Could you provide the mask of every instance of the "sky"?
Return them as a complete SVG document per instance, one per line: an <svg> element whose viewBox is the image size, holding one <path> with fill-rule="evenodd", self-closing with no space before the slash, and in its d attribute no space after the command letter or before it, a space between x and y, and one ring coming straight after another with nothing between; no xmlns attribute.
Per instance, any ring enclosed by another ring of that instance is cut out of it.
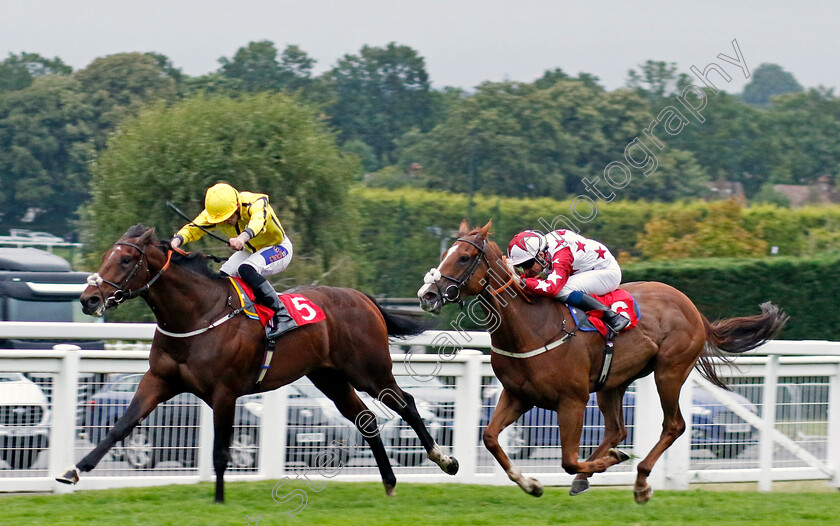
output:
<svg viewBox="0 0 840 526"><path fill-rule="evenodd" d="M840 2L809 0L796 2L769 0L632 1L466 0L426 0L411 2L396 0L223 0L5 0L0 14L0 57L25 51L60 58L75 69L83 68L96 58L119 52L152 51L164 54L187 75L196 76L218 70L220 57L232 57L238 49L252 41L271 40L281 50L291 43L299 46L317 61L315 73L329 69L345 54L357 54L363 45L382 46L392 42L412 47L424 58L433 87L455 86L469 90L484 81L533 81L549 69L560 68L572 75L584 72L596 75L609 90L624 86L628 70L650 59L677 63L680 71L688 73L692 65L702 70L713 61L724 67L733 80L718 79L718 87L732 93L740 92L748 80L742 70L717 58L720 53L737 58L731 41L736 40L750 74L761 63L778 63L805 87L840 87L839 49L836 25L840 14Z"/></svg>

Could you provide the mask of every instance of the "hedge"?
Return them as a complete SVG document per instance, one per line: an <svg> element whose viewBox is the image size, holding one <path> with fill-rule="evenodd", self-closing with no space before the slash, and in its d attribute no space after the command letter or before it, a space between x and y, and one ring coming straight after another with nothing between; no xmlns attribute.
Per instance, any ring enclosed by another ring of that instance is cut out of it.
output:
<svg viewBox="0 0 840 526"><path fill-rule="evenodd" d="M769 300L776 304L791 317L779 338L791 339L837 340L840 335L840 313L835 304L834 291L840 281L840 255L823 255L811 258L783 257L745 260L730 259L689 260L626 265L623 270L623 281L659 281L670 285L685 293L710 320L759 314L759 304Z"/></svg>
<svg viewBox="0 0 840 526"><path fill-rule="evenodd" d="M834 307L832 290L840 280L840 256L833 254L814 255L816 232L834 232L840 229L840 207L814 207L791 209L762 205L743 209L745 227L779 249L781 256L752 259L675 260L624 264L624 281L653 280L668 283L686 293L709 319L757 314L759 304L769 300L778 304L792 317L781 337L791 339L836 339L840 333L840 315ZM387 190L356 187L350 197L361 221L359 246L364 264L358 282L360 288L374 294L392 297L413 297L421 285L424 273L439 262L440 239L427 231L427 227L439 227L446 231L456 230L468 211L468 199L464 195L415 189ZM595 217L589 222L576 221L581 234L603 241L616 255L623 251L638 255L634 245L648 220L675 207L708 211L708 202L699 201L686 203L615 202L599 206ZM526 228L541 228L540 217L548 224L562 214L570 217L570 202L547 199L515 199L480 195L475 197L471 217L474 226L493 220L492 238L503 247L515 233Z"/></svg>

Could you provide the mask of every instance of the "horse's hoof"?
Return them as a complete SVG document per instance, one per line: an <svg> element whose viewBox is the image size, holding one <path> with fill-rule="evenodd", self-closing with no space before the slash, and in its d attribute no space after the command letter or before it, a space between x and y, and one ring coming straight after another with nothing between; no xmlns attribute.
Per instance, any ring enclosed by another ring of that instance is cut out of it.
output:
<svg viewBox="0 0 840 526"><path fill-rule="evenodd" d="M635 500L637 504L644 504L648 502L652 496L653 492L652 487L648 484L641 490L635 490L634 494Z"/></svg>
<svg viewBox="0 0 840 526"><path fill-rule="evenodd" d="M455 457L451 457L451 462L445 467L445 472L450 475L456 475L459 470L459 462Z"/></svg>
<svg viewBox="0 0 840 526"><path fill-rule="evenodd" d="M386 496L389 497L395 497L396 495L396 491L395 486L387 485L385 485Z"/></svg>
<svg viewBox="0 0 840 526"><path fill-rule="evenodd" d="M611 448L608 453L617 460L618 463L621 463L625 461L630 459L630 455L616 448Z"/></svg>
<svg viewBox="0 0 840 526"><path fill-rule="evenodd" d="M75 484L79 482L79 470L75 467L71 467L62 475L56 478L57 481L66 484Z"/></svg>
<svg viewBox="0 0 840 526"><path fill-rule="evenodd" d="M575 479L572 484L569 492L570 496L578 495L587 491L590 489L590 483L586 480L579 480Z"/></svg>
<svg viewBox="0 0 840 526"><path fill-rule="evenodd" d="M536 479L532 479L533 483L530 490L526 490L528 494L529 494L537 498L541 497L543 493L543 488L541 484Z"/></svg>

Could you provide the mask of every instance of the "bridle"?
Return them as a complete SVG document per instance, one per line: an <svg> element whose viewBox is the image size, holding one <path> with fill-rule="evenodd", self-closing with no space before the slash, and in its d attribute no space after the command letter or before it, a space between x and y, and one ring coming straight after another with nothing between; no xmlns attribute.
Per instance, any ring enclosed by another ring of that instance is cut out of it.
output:
<svg viewBox="0 0 840 526"><path fill-rule="evenodd" d="M470 281L482 261L487 265L488 271L492 271L491 267L486 255L487 240L485 238L481 245L469 239L461 237L456 240L455 243L461 242L469 244L477 249L478 254L474 256L470 265L462 274L459 278L443 274L436 268L431 269L424 278L424 282L435 285L444 305L448 303L457 303L463 308L465 302L460 298L462 286ZM516 282L516 275L510 274L509 280L499 288L488 292L492 295L496 296ZM441 278L449 280L453 283L442 289L439 282ZM482 284L485 291L489 283L489 279ZM523 293L523 297L530 303L530 299Z"/></svg>
<svg viewBox="0 0 840 526"><path fill-rule="evenodd" d="M113 246L129 246L134 248L140 253L140 257L124 279L122 279L122 283L118 284L103 278L97 273L91 274L87 279L88 285L95 287L99 290L104 299L106 309L115 307L124 302L145 293L160 277L169 267L174 250L171 249L167 250L167 259L161 270L144 285L138 289L125 291L125 288L144 263L147 274L151 275L148 263L145 257L145 248L131 242L118 241ZM104 298L101 287L103 283L108 284L116 289L111 296Z"/></svg>

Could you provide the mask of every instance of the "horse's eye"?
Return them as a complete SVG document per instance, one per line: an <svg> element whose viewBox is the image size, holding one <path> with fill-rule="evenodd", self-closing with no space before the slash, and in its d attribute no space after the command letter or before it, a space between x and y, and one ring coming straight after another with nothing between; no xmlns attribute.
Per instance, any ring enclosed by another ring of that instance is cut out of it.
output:
<svg viewBox="0 0 840 526"><path fill-rule="evenodd" d="M459 258L459 262L462 263L466 263L472 259L467 255L461 255Z"/></svg>
<svg viewBox="0 0 840 526"><path fill-rule="evenodd" d="M131 257L127 256L125 256L121 258L121 264L125 266L126 265L130 264L132 260Z"/></svg>

